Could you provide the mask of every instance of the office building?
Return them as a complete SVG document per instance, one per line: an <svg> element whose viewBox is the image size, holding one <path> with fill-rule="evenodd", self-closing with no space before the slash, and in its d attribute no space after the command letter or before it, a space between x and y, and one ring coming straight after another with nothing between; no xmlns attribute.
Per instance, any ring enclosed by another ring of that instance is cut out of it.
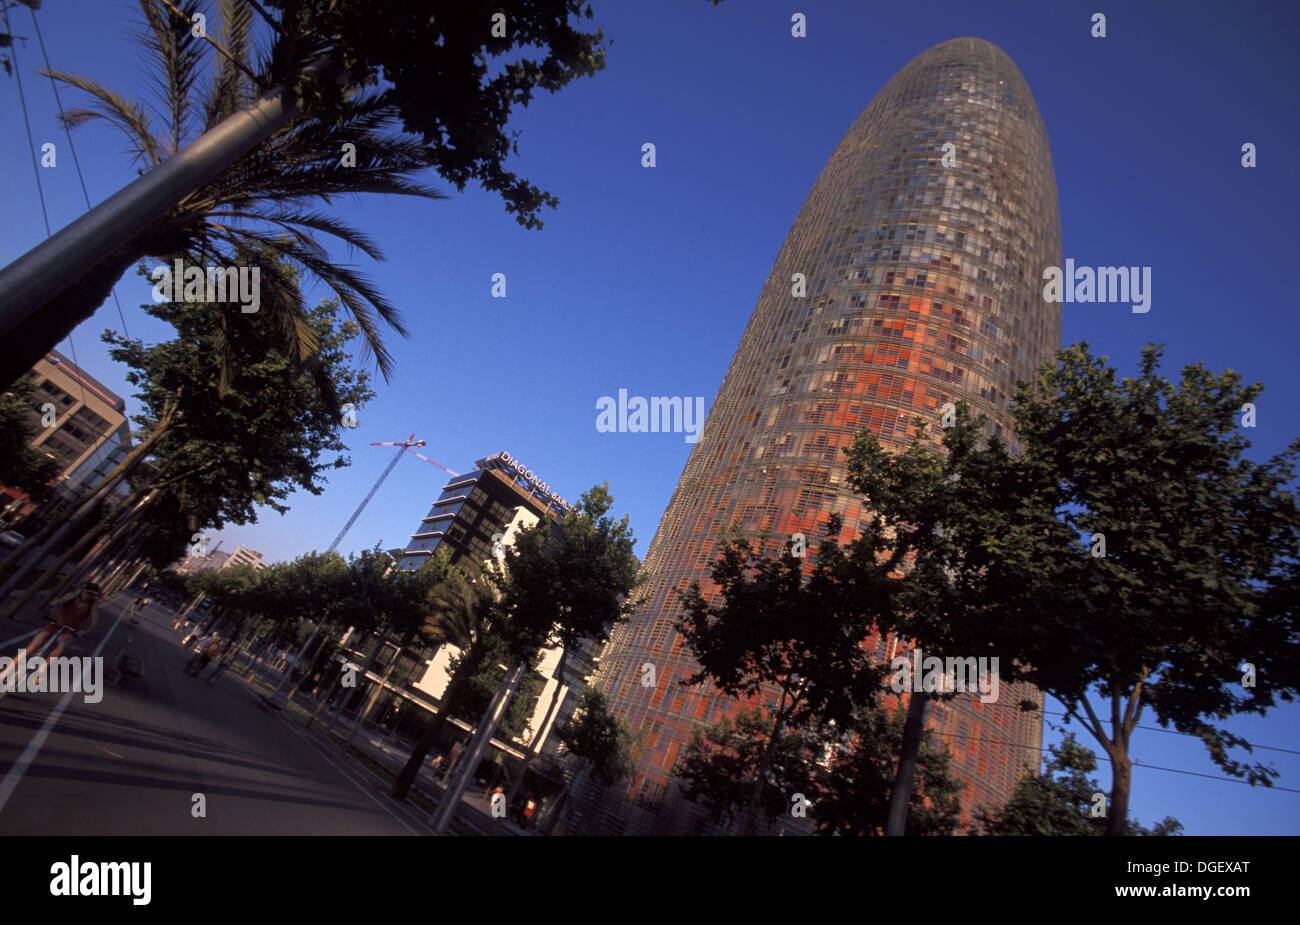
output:
<svg viewBox="0 0 1300 925"><path fill-rule="evenodd" d="M1024 77L1005 53L985 40L961 38L942 43L915 58L887 83L850 127L821 172L788 233L643 563L650 577L645 607L618 630L605 654L596 681L641 740L637 770L626 787L590 797L582 830L591 833L698 833L712 830L702 810L681 796L671 774L694 729L736 712L737 704L707 687L682 687L679 682L697 669L671 624L681 613L677 595L696 579L708 586L710 568L720 555L719 531L736 522L748 536L820 536L831 513L843 515L846 541L870 520L869 505L846 485L845 448L868 427L890 449L906 447L916 415L935 420L945 404L964 399L1005 439L1013 433L1008 407L1016 382L1053 357L1062 336L1060 306L1042 300L1044 268L1062 265L1057 196L1047 133ZM933 727L953 751L965 809L1006 800L1019 776L1037 762L1042 716L1008 707L1023 697L1042 702L1038 691L1003 686L1000 702L986 705L970 694L933 710ZM656 665L656 684L642 685L644 664ZM887 641L874 640L883 658Z"/></svg>
<svg viewBox="0 0 1300 925"><path fill-rule="evenodd" d="M131 447L131 436L123 399L59 352L52 350L24 376L33 386L29 417L36 434L30 443L34 448L58 460L62 468L57 476L56 498L68 499L96 485L123 460ZM24 517L36 509L36 504L17 489L0 487L0 503L8 521ZM130 492L124 484L117 493L124 498Z"/></svg>

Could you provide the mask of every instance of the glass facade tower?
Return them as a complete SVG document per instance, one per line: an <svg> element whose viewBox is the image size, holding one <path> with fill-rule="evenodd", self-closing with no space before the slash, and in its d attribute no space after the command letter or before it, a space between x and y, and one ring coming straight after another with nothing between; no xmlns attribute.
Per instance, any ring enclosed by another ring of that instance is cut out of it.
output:
<svg viewBox="0 0 1300 925"><path fill-rule="evenodd" d="M647 604L614 635L596 679L641 741L637 770L627 787L588 797L580 830L591 833L681 833L710 831L701 811L678 793L670 774L695 725L714 722L737 705L708 688L683 688L678 682L695 669L671 625L681 610L677 594L698 578L707 587L709 568L720 552L719 531L736 522L746 534L819 536L830 513L843 514L847 537L870 517L862 498L847 488L844 449L867 427L890 449L905 447L918 414L936 420L943 404L965 398L1005 438L1013 433L1008 407L1016 381L1051 359L1061 340L1061 306L1042 300L1043 268L1062 265L1057 196L1047 135L1028 85L1009 56L987 41L960 37L918 55L881 90L843 136L794 220L646 556ZM1003 686L999 702L984 705L971 693L932 710L930 724L954 752L956 775L966 784L963 808L1004 801L1025 769L1034 766L1041 740L1041 713L1021 714L1014 704L1041 694ZM643 664L655 664L656 684L643 687ZM878 641L877 651L886 658L896 641Z"/></svg>

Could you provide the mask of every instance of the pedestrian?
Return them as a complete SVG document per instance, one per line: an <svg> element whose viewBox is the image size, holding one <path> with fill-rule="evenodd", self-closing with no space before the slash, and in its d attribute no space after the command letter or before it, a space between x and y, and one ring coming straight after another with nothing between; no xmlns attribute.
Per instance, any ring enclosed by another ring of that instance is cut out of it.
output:
<svg viewBox="0 0 1300 925"><path fill-rule="evenodd" d="M196 656L190 660L190 664L186 668L187 672L197 677L201 672L220 651L221 647L221 638L214 633L203 642Z"/></svg>
<svg viewBox="0 0 1300 925"><path fill-rule="evenodd" d="M226 647L224 655L211 675L207 678L207 684L211 686L215 684L216 679L230 667L234 660L238 651L231 640Z"/></svg>
<svg viewBox="0 0 1300 925"><path fill-rule="evenodd" d="M458 760L463 750L463 744L459 741L454 742L449 754L446 764L442 770L442 778L445 780Z"/></svg>

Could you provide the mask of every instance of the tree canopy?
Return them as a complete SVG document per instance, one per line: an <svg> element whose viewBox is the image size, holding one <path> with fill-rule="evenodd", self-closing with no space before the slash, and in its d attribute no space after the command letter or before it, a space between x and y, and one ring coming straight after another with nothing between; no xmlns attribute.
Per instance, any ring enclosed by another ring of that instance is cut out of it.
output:
<svg viewBox="0 0 1300 925"><path fill-rule="evenodd" d="M557 206L557 199L506 167L508 158L519 155L517 133L505 130L514 108L527 108L537 91L555 93L576 77L591 76L606 65L602 31L583 31L579 24L593 16L588 0L504 0L487 6L455 0L382 0L361 5L327 0L268 0L275 36L268 71L269 80L291 87L311 114L337 106L342 98L336 70L308 71L311 62L328 59L340 68L347 86L382 87L382 98L396 106L405 130L421 138L434 169L460 191L472 180L502 197L508 211L524 227L541 228L540 208Z"/></svg>

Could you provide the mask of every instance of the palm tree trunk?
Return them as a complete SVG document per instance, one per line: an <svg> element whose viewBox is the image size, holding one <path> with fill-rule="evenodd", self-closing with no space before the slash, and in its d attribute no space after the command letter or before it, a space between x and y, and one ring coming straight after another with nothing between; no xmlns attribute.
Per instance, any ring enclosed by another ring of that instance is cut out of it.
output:
<svg viewBox="0 0 1300 925"><path fill-rule="evenodd" d="M134 570L130 572L130 578L123 578L129 569L119 573L119 577L116 582L105 587L104 592L105 597L110 597L122 589L133 584L148 565L148 561L142 558L133 560Z"/></svg>
<svg viewBox="0 0 1300 925"><path fill-rule="evenodd" d="M0 307L0 333L7 346L0 358L0 383L12 383L104 302L114 284L131 265L159 246L141 243L149 228L177 204L298 116L297 102L290 91L278 86L251 106L235 113L0 271L0 291L7 295ZM316 61L305 70L334 77L340 68L328 59ZM66 283L71 274L76 282Z"/></svg>
<svg viewBox="0 0 1300 925"><path fill-rule="evenodd" d="M4 335L6 348L0 356L0 383L7 385L15 381L36 363L44 354L65 337L79 324L90 317L109 297L113 287L131 266L147 256L137 247L128 245L109 254L64 289ZM66 270L58 279L67 280Z"/></svg>
<svg viewBox="0 0 1300 925"><path fill-rule="evenodd" d="M446 830L459 808L461 798L483 757L499 724L507 711L511 700L528 666L524 662L516 662L509 669L493 701L489 705L482 719L474 731L472 742L467 749L456 781L450 785L440 801L432 825L433 834L440 834Z"/></svg>

